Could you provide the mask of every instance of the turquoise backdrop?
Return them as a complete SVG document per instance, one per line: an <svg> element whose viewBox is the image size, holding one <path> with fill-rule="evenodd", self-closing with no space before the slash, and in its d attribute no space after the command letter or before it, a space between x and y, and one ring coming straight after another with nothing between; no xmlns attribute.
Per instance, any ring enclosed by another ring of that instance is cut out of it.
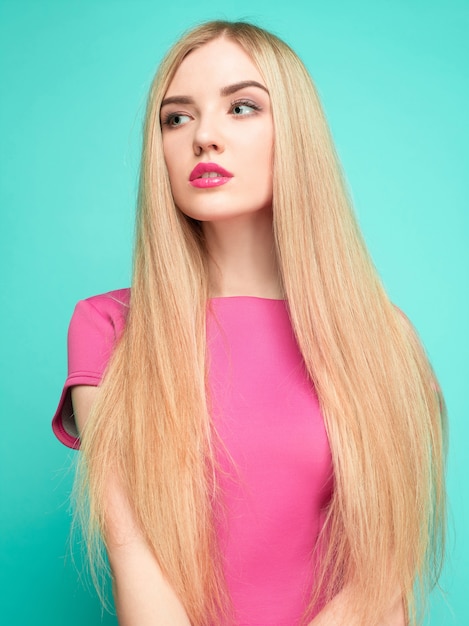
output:
<svg viewBox="0 0 469 626"><path fill-rule="evenodd" d="M0 439L1 487L0 568L1 622L8 626L51 626L116 623L112 616L102 615L96 597L83 580L78 547L69 545L71 469L75 455L54 440L49 426L66 372L66 334L69 319L77 299L128 285L142 115L150 79L165 49L188 27L210 18L249 18L277 33L295 48L311 71L321 94L368 244L393 300L410 316L424 341L446 394L451 426L448 484L450 505L448 559L442 580L443 592L433 593L428 626L469 625L467 568L469 564L468 473L466 446L468 442L467 383L469 302L468 295L468 122L469 3L465 0L306 0L233 2L187 2L84 0L0 0L0 161L1 340L2 354L1 397L2 435Z"/></svg>

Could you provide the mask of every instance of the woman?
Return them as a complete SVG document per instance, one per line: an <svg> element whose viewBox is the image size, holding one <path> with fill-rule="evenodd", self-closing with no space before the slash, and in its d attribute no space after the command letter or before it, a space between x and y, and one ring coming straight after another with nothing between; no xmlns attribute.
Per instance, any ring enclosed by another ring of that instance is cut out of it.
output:
<svg viewBox="0 0 469 626"><path fill-rule="evenodd" d="M438 576L444 530L444 411L429 362L405 317L389 302L369 257L354 218L320 104L306 69L286 44L261 29L245 23L210 22L191 31L173 47L159 69L149 97L144 133L132 292L125 290L91 298L77 305L69 333L69 375L54 422L55 433L72 448L81 443L80 507L88 497L87 527L90 552L96 558L96 537L102 535L110 562L119 623L124 626L232 624L274 626L401 625L418 620L417 596L421 601Z"/></svg>

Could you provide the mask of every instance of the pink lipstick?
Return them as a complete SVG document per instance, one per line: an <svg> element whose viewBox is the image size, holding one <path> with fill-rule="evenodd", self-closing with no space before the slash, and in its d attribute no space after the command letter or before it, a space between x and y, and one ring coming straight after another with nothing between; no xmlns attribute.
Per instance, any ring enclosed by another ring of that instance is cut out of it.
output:
<svg viewBox="0 0 469 626"><path fill-rule="evenodd" d="M189 181L192 186L203 189L210 188L222 185L228 182L234 175L217 164L208 162L202 162L197 164L195 168L192 171L189 177Z"/></svg>

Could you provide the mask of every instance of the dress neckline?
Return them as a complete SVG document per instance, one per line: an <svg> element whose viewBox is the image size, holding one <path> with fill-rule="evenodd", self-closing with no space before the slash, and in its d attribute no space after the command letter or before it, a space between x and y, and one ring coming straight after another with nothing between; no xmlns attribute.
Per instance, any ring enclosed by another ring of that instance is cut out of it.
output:
<svg viewBox="0 0 469 626"><path fill-rule="evenodd" d="M281 298L270 298L257 296L245 295L236 295L234 296L223 296L211 297L207 300L211 301L209 302L220 301L249 300L269 302L280 302L285 303L287 299Z"/></svg>

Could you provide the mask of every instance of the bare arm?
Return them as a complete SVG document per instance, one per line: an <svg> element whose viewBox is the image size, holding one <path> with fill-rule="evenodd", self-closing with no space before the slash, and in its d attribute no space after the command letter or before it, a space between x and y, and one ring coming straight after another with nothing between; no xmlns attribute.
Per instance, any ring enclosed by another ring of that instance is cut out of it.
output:
<svg viewBox="0 0 469 626"><path fill-rule="evenodd" d="M313 620L308 626L362 626L353 615L350 615L349 589L345 588L333 598ZM400 593L397 593L390 605L389 611L383 619L377 626L407 626L404 605Z"/></svg>
<svg viewBox="0 0 469 626"><path fill-rule="evenodd" d="M143 539L137 528L127 499L115 477L110 477L107 513L107 528L105 540L110 564L113 575L113 588L119 626L190 626L189 620L181 603L163 575L155 557ZM78 431L82 432L98 389L90 386L77 386L72 388L72 400Z"/></svg>

